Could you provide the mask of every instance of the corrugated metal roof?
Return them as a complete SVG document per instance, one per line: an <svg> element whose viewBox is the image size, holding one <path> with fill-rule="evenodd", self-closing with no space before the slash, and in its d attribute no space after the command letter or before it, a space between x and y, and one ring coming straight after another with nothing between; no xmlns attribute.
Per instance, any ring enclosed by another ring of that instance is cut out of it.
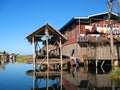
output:
<svg viewBox="0 0 120 90"><path fill-rule="evenodd" d="M79 20L83 19L81 20L85 19L84 20L88 19L89 20L91 18L93 18L97 16L101 16L105 14L108 14L108 12L104 12L102 13L101 13L90 15L86 17L74 17L69 21L61 28L60 28L59 32L60 31L63 29L72 22L77 19ZM114 15L117 17L119 17L117 14L113 13L111 14Z"/></svg>

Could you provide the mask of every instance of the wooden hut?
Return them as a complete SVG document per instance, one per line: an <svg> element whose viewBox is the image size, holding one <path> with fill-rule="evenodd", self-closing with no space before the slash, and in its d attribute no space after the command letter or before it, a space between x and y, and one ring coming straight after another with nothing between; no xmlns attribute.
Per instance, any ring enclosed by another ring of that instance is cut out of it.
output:
<svg viewBox="0 0 120 90"><path fill-rule="evenodd" d="M48 23L39 28L35 31L26 37L28 41L32 44L33 44L34 51L33 56L33 63L35 64L37 60L37 63L41 65L42 64L44 64L48 66L49 68L49 64L53 64L58 63L56 64L61 64L62 67L62 63L64 63L65 59L63 62L62 54L62 44L67 40L65 36L60 33L60 32L55 29L50 25ZM56 59L55 57L57 56L58 58ZM40 43L41 41L42 43L42 44Z"/></svg>

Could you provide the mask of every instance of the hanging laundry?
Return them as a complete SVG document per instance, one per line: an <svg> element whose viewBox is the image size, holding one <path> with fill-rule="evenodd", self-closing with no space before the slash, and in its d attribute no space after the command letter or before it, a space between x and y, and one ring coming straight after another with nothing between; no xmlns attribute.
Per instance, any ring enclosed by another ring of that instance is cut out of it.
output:
<svg viewBox="0 0 120 90"><path fill-rule="evenodd" d="M97 29L95 26L93 26L91 32L94 33Z"/></svg>
<svg viewBox="0 0 120 90"><path fill-rule="evenodd" d="M119 28L112 28L113 34L116 34L114 35L119 34L120 34L120 32Z"/></svg>
<svg viewBox="0 0 120 90"><path fill-rule="evenodd" d="M84 37L86 35L84 34L79 34L80 37Z"/></svg>
<svg viewBox="0 0 120 90"><path fill-rule="evenodd" d="M103 28L103 33L106 33L107 32L107 28Z"/></svg>
<svg viewBox="0 0 120 90"><path fill-rule="evenodd" d="M85 29L87 29L91 30L92 28L92 26L85 25Z"/></svg>
<svg viewBox="0 0 120 90"><path fill-rule="evenodd" d="M97 31L100 33L105 33L106 34L108 30L107 28L103 27L97 27Z"/></svg>
<svg viewBox="0 0 120 90"><path fill-rule="evenodd" d="M91 33L92 27L92 26L85 25L85 29L90 31Z"/></svg>
<svg viewBox="0 0 120 90"><path fill-rule="evenodd" d="M100 34L101 32L101 27L97 27L97 30Z"/></svg>
<svg viewBox="0 0 120 90"><path fill-rule="evenodd" d="M110 34L110 28L107 28L106 34Z"/></svg>

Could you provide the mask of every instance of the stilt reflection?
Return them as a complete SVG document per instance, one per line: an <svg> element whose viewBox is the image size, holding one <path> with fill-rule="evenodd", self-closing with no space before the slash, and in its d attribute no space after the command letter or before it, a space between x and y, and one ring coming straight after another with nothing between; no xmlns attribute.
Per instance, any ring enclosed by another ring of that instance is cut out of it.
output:
<svg viewBox="0 0 120 90"><path fill-rule="evenodd" d="M33 73L28 73L32 75L33 75L33 85L32 90L69 90L67 89L72 90L80 90L84 89L89 90L119 90L120 88L120 83L117 81L111 80L111 79L108 74L111 69L111 68L107 66L107 69L104 67L100 68L92 67L89 66L87 70L87 73L86 71L86 67L76 66L72 67L71 66L69 70L62 70L62 68L59 70L54 70L54 71L49 69L48 67L47 70L43 71L35 70L34 72L32 69ZM96 74L96 70L97 68L97 72ZM107 70L108 68L110 70ZM30 70L29 72L31 72Z"/></svg>
<svg viewBox="0 0 120 90"><path fill-rule="evenodd" d="M50 71L48 67L46 71L42 71L34 70L33 73L33 85L32 90L63 90L62 87L62 70L60 71Z"/></svg>
<svg viewBox="0 0 120 90"><path fill-rule="evenodd" d="M5 65L4 67L5 62L1 60L0 61L0 70L5 70Z"/></svg>

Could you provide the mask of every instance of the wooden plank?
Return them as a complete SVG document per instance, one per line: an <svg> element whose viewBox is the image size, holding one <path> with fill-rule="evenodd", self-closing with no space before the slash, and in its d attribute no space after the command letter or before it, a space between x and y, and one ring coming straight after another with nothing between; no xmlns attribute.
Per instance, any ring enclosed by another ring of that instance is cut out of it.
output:
<svg viewBox="0 0 120 90"><path fill-rule="evenodd" d="M60 77L61 76L61 72L59 71L49 71L49 74L47 71L42 71L44 72L40 71L35 71L36 76L38 77L42 76L40 77L44 77L47 76L47 72L49 75L49 76ZM26 71L26 74L32 76L33 76L34 70L30 70ZM63 72L64 75L69 73L64 71Z"/></svg>
<svg viewBox="0 0 120 90"><path fill-rule="evenodd" d="M61 64L61 59L49 59L48 62L50 64ZM36 62L38 64L47 64L47 60L39 59L37 59ZM62 64L69 63L67 62L71 61L66 59L62 61Z"/></svg>
<svg viewBox="0 0 120 90"><path fill-rule="evenodd" d="M50 59L48 60L49 64L61 64L61 59ZM45 59L36 59L36 64L47 64L47 60ZM71 61L69 60L71 59L63 59L62 64L66 64ZM33 61L31 60L30 60L25 63L33 64Z"/></svg>

